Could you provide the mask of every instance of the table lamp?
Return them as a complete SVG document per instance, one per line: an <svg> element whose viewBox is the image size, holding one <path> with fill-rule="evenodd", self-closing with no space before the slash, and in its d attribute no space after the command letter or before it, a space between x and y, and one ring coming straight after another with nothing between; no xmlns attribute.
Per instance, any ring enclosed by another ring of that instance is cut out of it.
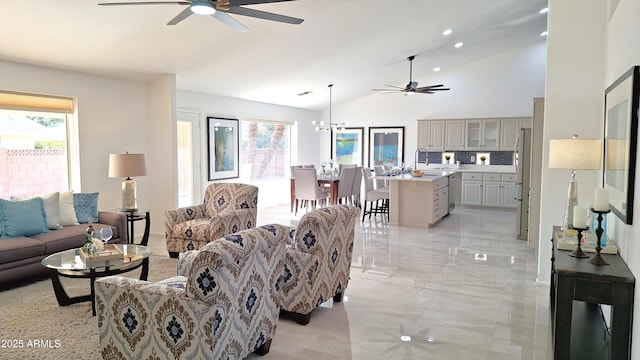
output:
<svg viewBox="0 0 640 360"><path fill-rule="evenodd" d="M572 139L551 139L549 149L549 168L572 170L568 188L562 230L565 231L572 228L574 207L578 205L577 184L575 170L600 170L602 149L601 148L601 140L587 139L578 139L578 135L573 135Z"/></svg>
<svg viewBox="0 0 640 360"><path fill-rule="evenodd" d="M127 177L122 183L122 211L133 211L137 210L136 182L130 177L139 176L146 176L146 167L144 154L129 154L128 152L124 154L110 154L109 159L109 178L122 177Z"/></svg>

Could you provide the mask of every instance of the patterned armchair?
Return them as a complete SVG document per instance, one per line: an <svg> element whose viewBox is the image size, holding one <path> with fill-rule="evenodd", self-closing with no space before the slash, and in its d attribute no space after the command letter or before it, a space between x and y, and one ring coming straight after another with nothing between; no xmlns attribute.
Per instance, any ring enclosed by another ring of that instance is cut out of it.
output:
<svg viewBox="0 0 640 360"><path fill-rule="evenodd" d="M116 276L106 277L96 281L96 298L101 355L105 359L242 359L252 352L261 355L266 354L274 337L279 314L284 253L288 239L289 227L275 224L242 231L208 243L197 251L188 252L189 256L181 256L179 262L190 262L179 266L186 273L155 283Z"/></svg>
<svg viewBox="0 0 640 360"><path fill-rule="evenodd" d="M255 227L257 215L257 206L258 188L252 185L235 183L213 183L207 187L203 204L169 210L165 211L165 230L167 249L171 257L177 258L179 253L200 248L211 241L232 233Z"/></svg>
<svg viewBox="0 0 640 360"><path fill-rule="evenodd" d="M293 316L298 323L304 325L308 324L313 310L332 296L335 302L340 302L348 284L353 248L355 222L358 212L357 208L351 205L336 205L311 211L301 218L297 227L293 228L290 233L291 245L286 251L283 284L283 293L282 310L285 314Z"/></svg>

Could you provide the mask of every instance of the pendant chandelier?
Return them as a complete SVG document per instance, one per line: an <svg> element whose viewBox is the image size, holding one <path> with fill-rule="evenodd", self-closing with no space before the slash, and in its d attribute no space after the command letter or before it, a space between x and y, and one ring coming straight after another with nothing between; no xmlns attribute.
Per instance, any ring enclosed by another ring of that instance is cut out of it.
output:
<svg viewBox="0 0 640 360"><path fill-rule="evenodd" d="M315 127L315 131L331 131L335 130L337 131L344 130L346 123L332 123L332 90L333 84L328 85L330 93L329 112L329 122L327 127L324 121L314 121L311 123L318 126Z"/></svg>

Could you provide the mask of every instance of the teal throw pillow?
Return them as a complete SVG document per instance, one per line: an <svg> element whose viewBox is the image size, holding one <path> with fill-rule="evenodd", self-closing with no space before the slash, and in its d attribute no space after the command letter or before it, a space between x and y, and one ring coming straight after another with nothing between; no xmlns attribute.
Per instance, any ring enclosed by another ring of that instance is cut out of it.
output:
<svg viewBox="0 0 640 360"><path fill-rule="evenodd" d="M98 221L98 211L97 207L98 203L98 191L93 193L73 193L73 199L75 212L77 219L78 223L87 223L90 221L94 223Z"/></svg>
<svg viewBox="0 0 640 360"><path fill-rule="evenodd" d="M48 232L44 202L42 198L32 198L32 199L13 201L0 199L0 218L2 230L1 238L9 238L23 236L30 236Z"/></svg>

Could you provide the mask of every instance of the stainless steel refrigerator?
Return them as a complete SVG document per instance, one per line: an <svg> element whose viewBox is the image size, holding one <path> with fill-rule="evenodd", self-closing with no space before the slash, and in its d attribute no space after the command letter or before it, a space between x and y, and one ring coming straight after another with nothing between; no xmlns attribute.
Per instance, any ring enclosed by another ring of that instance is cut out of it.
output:
<svg viewBox="0 0 640 360"><path fill-rule="evenodd" d="M519 131L514 154L514 162L517 176L516 179L516 198L517 202L516 225L516 231L518 239L524 240L528 240L529 214L529 200L531 169L531 149L532 139L531 128L523 128Z"/></svg>

